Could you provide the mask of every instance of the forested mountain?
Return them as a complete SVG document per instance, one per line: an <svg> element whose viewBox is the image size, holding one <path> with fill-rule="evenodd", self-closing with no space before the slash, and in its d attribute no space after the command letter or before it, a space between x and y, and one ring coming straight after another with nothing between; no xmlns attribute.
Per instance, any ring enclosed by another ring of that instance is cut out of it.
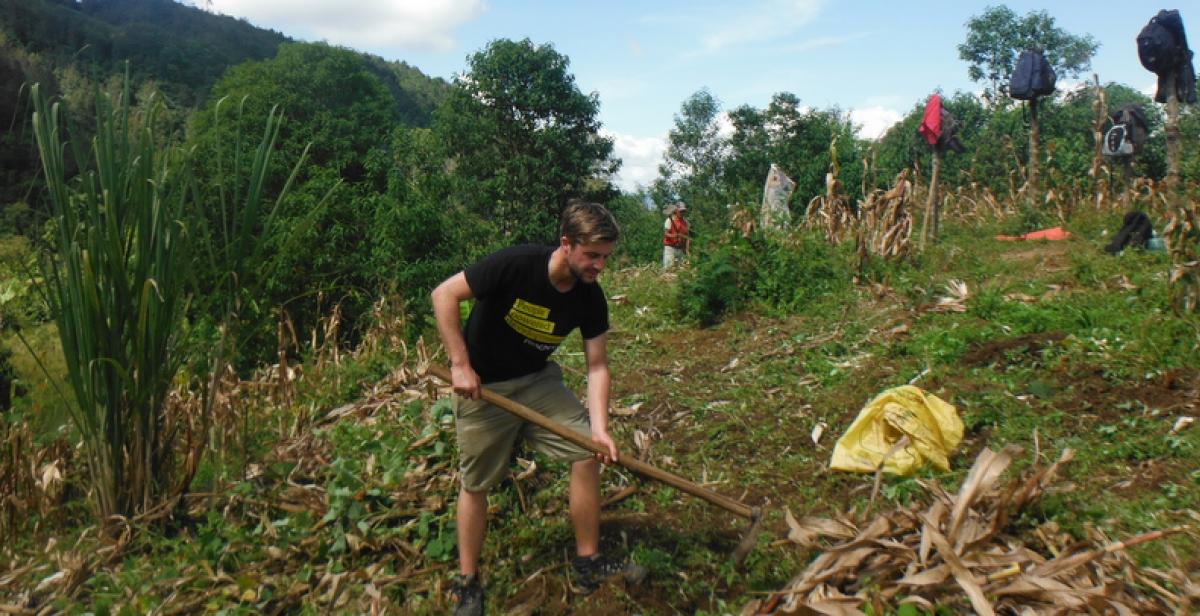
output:
<svg viewBox="0 0 1200 616"><path fill-rule="evenodd" d="M55 66L76 65L92 76L123 72L123 63L128 60L135 82L151 78L179 105L198 106L226 69L241 62L274 57L281 43L292 40L281 33L259 27L229 16L217 15L170 0L0 0L0 41L8 54L14 47L41 56ZM445 94L446 82L429 78L404 62L389 62L374 56L365 57L396 98L399 116L416 125L427 126L431 111Z"/></svg>
<svg viewBox="0 0 1200 616"><path fill-rule="evenodd" d="M32 137L27 125L29 120L28 85L40 82L44 91L59 96L68 108L85 109L96 86L113 87L128 68L135 97L153 91L165 96L178 130L191 112L204 107L215 86L231 67L274 59L282 45L293 41L289 37L229 16L217 15L170 0L0 0L0 116L5 130L0 131L0 228L19 231L28 226L29 208L39 198L31 188L36 169ZM446 81L429 77L407 64L346 50L351 62L376 77L389 99L391 120L408 127L429 127L434 110L450 89Z"/></svg>
<svg viewBox="0 0 1200 616"><path fill-rule="evenodd" d="M280 43L290 40L281 33L260 28L232 17L216 15L168 0L0 0L0 21L8 44L42 56L56 66L76 65L93 75L120 72L126 59L136 80L153 78L180 104L192 106L200 102L213 84L229 66L248 60L264 59L274 55Z"/></svg>

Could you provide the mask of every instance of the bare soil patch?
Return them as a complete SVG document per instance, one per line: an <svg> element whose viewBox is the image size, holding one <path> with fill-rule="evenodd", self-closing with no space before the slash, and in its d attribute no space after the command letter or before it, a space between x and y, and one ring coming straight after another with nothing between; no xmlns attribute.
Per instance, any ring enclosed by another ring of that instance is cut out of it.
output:
<svg viewBox="0 0 1200 616"><path fill-rule="evenodd" d="M974 347L963 356L962 361L968 366L981 366L990 364L1004 359L1005 355L1014 350L1019 350L1026 355L1035 355L1043 349L1067 337L1064 332L1042 332L1022 335L1016 337L992 341Z"/></svg>

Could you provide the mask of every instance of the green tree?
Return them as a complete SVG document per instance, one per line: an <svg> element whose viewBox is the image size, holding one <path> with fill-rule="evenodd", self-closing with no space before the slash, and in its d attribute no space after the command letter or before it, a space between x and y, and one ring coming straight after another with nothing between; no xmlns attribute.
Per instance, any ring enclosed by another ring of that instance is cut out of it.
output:
<svg viewBox="0 0 1200 616"><path fill-rule="evenodd" d="M987 7L983 13L968 20L966 41L958 46L959 57L968 63L968 75L971 80L985 83L985 94L997 105L1007 93L1007 80L1021 51L1033 47L1043 48L1046 58L1059 77L1077 78L1090 68L1090 62L1100 44L1089 35L1073 35L1056 26L1054 18L1045 11L1033 11L1021 17L1005 5Z"/></svg>
<svg viewBox="0 0 1200 616"><path fill-rule="evenodd" d="M802 211L808 200L825 191L825 177L830 165L830 145L836 138L841 181L846 192L857 194L861 182L860 147L849 118L838 109L806 109L800 105L800 99L791 93L783 92L775 94L767 108L760 110L744 105L729 114L735 131L730 138L730 152L724 179L731 200L756 203L761 199L764 182L771 163L778 165L797 184L792 198L793 211Z"/></svg>
<svg viewBox="0 0 1200 616"><path fill-rule="evenodd" d="M621 242L616 257L625 263L643 264L660 262L662 254L663 217L654 207L654 202L647 191L643 189L631 194L623 194L611 200L607 204L621 228Z"/></svg>
<svg viewBox="0 0 1200 616"><path fill-rule="evenodd" d="M251 127L261 126L273 107L281 108L286 119L280 134L281 168L290 167L307 147L314 170L323 169L348 182L373 181L380 191L384 188L382 175L367 176L366 162L374 148L385 148L392 128L399 123L393 99L367 59L355 52L323 44L291 43L282 45L277 56L268 60L244 63L231 68L214 87L213 98L196 120L194 133L197 140L220 138L240 129L246 135ZM225 135L214 135L212 110L222 98L237 102L246 99L242 113L225 127Z"/></svg>
<svg viewBox="0 0 1200 616"><path fill-rule="evenodd" d="M426 316L430 304L423 299L436 284L491 248L496 234L480 231L489 228L490 221L481 220L452 198L453 183L446 164L447 156L445 145L430 129L401 127L394 131L391 146L393 157L388 170L388 188L385 194L372 197L374 205L369 229L371 250L364 268L365 277L376 287L402 295L409 300L405 306L416 316Z"/></svg>
<svg viewBox="0 0 1200 616"><path fill-rule="evenodd" d="M701 89L687 98L674 118L674 124L668 135L668 145L662 162L659 166L659 176L654 185L653 194L661 204L681 199L687 202L695 219L705 221L723 213L724 197L720 195L722 167L728 150L727 142L719 133L720 101L707 89Z"/></svg>
<svg viewBox="0 0 1200 616"><path fill-rule="evenodd" d="M322 44L284 44L276 58L234 66L214 87L214 100L194 118L190 139L199 149L200 173L205 186L224 186L229 170L218 167L215 151L236 144L235 134L256 134L277 105L285 119L278 133L278 155L270 160L268 192L278 190L297 161L306 155L309 162L295 179L296 185L277 213L284 226L301 228L303 250L294 250L292 237L266 233L258 240L280 264L262 279L267 302L243 304L245 350L259 352L259 356L242 358L249 362L265 359L274 347L275 325L280 310L286 311L300 331L308 331L331 305L340 303L344 320L340 334L354 336L359 316L367 313L382 284L370 267L377 210L386 205L381 196L387 191L392 130L398 126L396 102L367 58L355 52ZM199 214L208 217L209 226L228 228L239 213L213 210ZM336 185L336 198L318 206ZM402 207L387 200L387 207Z"/></svg>
<svg viewBox="0 0 1200 616"><path fill-rule="evenodd" d="M581 93L569 68L569 59L548 44L536 45L527 39L518 42L500 38L468 58L469 71L456 80L455 86L435 115L434 128L445 141L454 160L458 185L456 192L471 211L496 221L509 241L551 240L562 208L572 196L604 200L613 194L609 180L620 164L612 158L613 142L600 134L598 95Z"/></svg>

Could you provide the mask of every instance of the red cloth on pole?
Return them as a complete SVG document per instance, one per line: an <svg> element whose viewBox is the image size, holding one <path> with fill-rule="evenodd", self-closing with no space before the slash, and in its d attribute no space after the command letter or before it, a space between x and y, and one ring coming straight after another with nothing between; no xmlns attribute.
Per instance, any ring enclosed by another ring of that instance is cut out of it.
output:
<svg viewBox="0 0 1200 616"><path fill-rule="evenodd" d="M940 138L942 133L942 106L940 96L935 93L929 97L924 113L922 121L918 129L918 131L931 146L935 146Z"/></svg>

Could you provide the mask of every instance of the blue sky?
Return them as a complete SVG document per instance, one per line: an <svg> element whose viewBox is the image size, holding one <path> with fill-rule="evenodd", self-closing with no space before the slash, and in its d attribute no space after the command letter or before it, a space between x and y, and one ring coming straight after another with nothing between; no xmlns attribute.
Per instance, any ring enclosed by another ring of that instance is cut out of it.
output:
<svg viewBox="0 0 1200 616"><path fill-rule="evenodd" d="M777 91L794 92L805 106L842 108L861 126L860 135L874 138L935 89L976 91L955 48L965 39L965 21L998 2L967 0L948 2L881 0L746 0L742 2L667 1L655 2L610 1L457 0L193 0L197 4L303 40L320 40L410 63L429 75L450 78L466 69L466 57L496 38L530 39L537 43L550 43L568 58L580 89L599 93L602 122L624 164L618 182L625 189L653 180L674 117L684 99L705 86L729 109L745 104L763 108ZM1161 6L1111 0L1006 1L1018 15L1045 9L1062 29L1074 34L1092 34L1101 44L1091 66L1104 82L1117 81L1150 92L1155 78L1137 62L1135 36ZM1180 7L1186 27L1200 37L1200 8Z"/></svg>

